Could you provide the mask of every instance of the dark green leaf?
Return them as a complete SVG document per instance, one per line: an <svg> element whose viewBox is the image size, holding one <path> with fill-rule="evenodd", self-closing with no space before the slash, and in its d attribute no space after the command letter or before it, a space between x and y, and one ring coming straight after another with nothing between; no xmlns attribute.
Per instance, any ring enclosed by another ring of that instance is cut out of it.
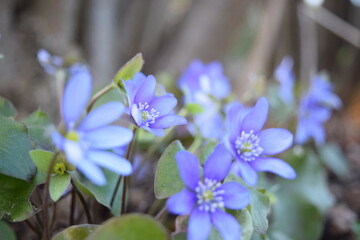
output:
<svg viewBox="0 0 360 240"><path fill-rule="evenodd" d="M83 224L81 225L77 225L69 227L57 234L51 239L53 240L84 240L92 233L93 233L98 226L98 225L87 224Z"/></svg>
<svg viewBox="0 0 360 240"><path fill-rule="evenodd" d="M1 236L0 234L0 239L9 240L16 240L16 236L12 228L4 221L0 221L0 230Z"/></svg>
<svg viewBox="0 0 360 240"><path fill-rule="evenodd" d="M99 203L111 209L113 214L119 215L120 211L122 191L122 185L120 184L117 194L114 201L113 206L111 206L111 199L116 186L117 181L120 176L115 173L105 169L102 169L108 182L103 186L99 186L95 184L75 171L70 173L74 178L76 184L82 192L83 191L86 195L90 192L92 196L94 196Z"/></svg>
<svg viewBox="0 0 360 240"><path fill-rule="evenodd" d="M207 159L211 154L214 150L215 148L218 144L218 142L214 141L210 141L205 144L205 145L200 148L199 155L199 159L202 164L204 164Z"/></svg>
<svg viewBox="0 0 360 240"><path fill-rule="evenodd" d="M50 195L52 200L56 202L62 195L70 184L71 176L67 173L63 173L65 174L57 174L53 176L51 176L49 188Z"/></svg>
<svg viewBox="0 0 360 240"><path fill-rule="evenodd" d="M250 190L249 188L250 194L250 203L249 207L252 217L254 228L255 231L261 234L265 234L268 228L268 221L267 216L269 212L270 202L269 197L263 192L255 188L251 188Z"/></svg>
<svg viewBox="0 0 360 240"><path fill-rule="evenodd" d="M15 108L12 103L8 100L2 97L0 97L0 115L4 116L5 117L15 117L17 113L16 109Z"/></svg>
<svg viewBox="0 0 360 240"><path fill-rule="evenodd" d="M322 160L330 170L334 172L339 178L343 178L349 175L349 168L346 157L344 155L341 150L339 146L334 143L327 143L320 147L319 152L320 150L320 156Z"/></svg>
<svg viewBox="0 0 360 240"><path fill-rule="evenodd" d="M123 89L123 85L122 80L127 81L125 80L132 79L135 74L141 70L144 63L143 58L141 53L138 53L130 60L123 66L122 66L116 74L114 78L114 82Z"/></svg>
<svg viewBox="0 0 360 240"><path fill-rule="evenodd" d="M169 239L166 231L164 227L158 222L149 216L140 214L130 214L117 217L115 217L107 221L102 225L99 226L86 240L98 240L102 239L111 240L143 240L147 239L156 240L165 240Z"/></svg>
<svg viewBox="0 0 360 240"><path fill-rule="evenodd" d="M28 129L31 140L37 145L41 147L46 149L50 149L52 148L52 144L50 136L51 133L55 128L47 114L43 111L41 110L37 110L26 118L22 120L26 125Z"/></svg>
<svg viewBox="0 0 360 240"><path fill-rule="evenodd" d="M7 118L0 116L0 173L27 181L30 181L36 172L36 168L31 159L29 153L31 149L31 145L27 129L23 124L19 123Z"/></svg>
<svg viewBox="0 0 360 240"><path fill-rule="evenodd" d="M33 208L29 201L29 197L35 186L45 182L45 175L39 171L36 176L30 183L19 179L0 174L0 219L4 218L10 221L16 222L25 220L31 216L33 212Z"/></svg>
<svg viewBox="0 0 360 240"><path fill-rule="evenodd" d="M180 177L176 161L175 156L178 151L185 150L180 141L176 140L169 145L165 150L158 162L155 175L155 183L154 187L155 197L159 199L166 198L171 196L181 191L185 187Z"/></svg>

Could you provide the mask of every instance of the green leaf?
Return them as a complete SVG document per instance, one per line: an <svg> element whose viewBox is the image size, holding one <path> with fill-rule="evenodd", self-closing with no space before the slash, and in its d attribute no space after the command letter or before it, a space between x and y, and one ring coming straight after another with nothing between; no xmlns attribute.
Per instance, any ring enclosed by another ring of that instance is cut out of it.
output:
<svg viewBox="0 0 360 240"><path fill-rule="evenodd" d="M135 74L141 70L144 63L144 61L141 53L138 53L130 60L123 66L122 66L116 74L114 78L114 82L122 89L124 89L122 80L127 81L125 80L132 79Z"/></svg>
<svg viewBox="0 0 360 240"><path fill-rule="evenodd" d="M189 113L194 115L202 113L204 111L203 107L199 104L195 103L188 103L187 105L186 103L186 108Z"/></svg>
<svg viewBox="0 0 360 240"><path fill-rule="evenodd" d="M22 221L32 216L33 212L33 208L29 200L30 195L36 185L40 184L45 182L45 175L38 171L34 179L29 183L19 179L0 174L0 219L4 218L10 221L15 222Z"/></svg>
<svg viewBox="0 0 360 240"><path fill-rule="evenodd" d="M330 170L336 174L339 178L343 178L349 175L349 168L346 157L344 155L341 150L339 146L334 143L327 143L320 147L319 152L320 152L320 156L322 160Z"/></svg>
<svg viewBox="0 0 360 240"><path fill-rule="evenodd" d="M0 97L0 115L4 116L5 117L15 117L17 113L16 109L15 108L12 103L8 100L2 97Z"/></svg>
<svg viewBox="0 0 360 240"><path fill-rule="evenodd" d="M49 190L51 198L55 203L62 195L70 184L71 176L67 173L63 173L65 174L57 174L51 177L49 186Z"/></svg>
<svg viewBox="0 0 360 240"><path fill-rule="evenodd" d="M98 226L98 225L87 224L84 224L80 225L76 225L69 227L55 235L52 239L53 240L84 240L92 233L93 233Z"/></svg>
<svg viewBox="0 0 360 240"><path fill-rule="evenodd" d="M130 214L117 217L111 218L102 225L99 226L86 240L97 240L101 239L112 240L142 240L146 239L161 240L165 240L169 239L165 228L158 222L149 216L141 214Z"/></svg>
<svg viewBox="0 0 360 240"><path fill-rule="evenodd" d="M169 197L181 191L185 187L181 179L176 162L175 155L178 151L185 150L180 141L176 140L167 147L162 155L159 160L156 168L155 177L154 193L156 198L160 199Z"/></svg>
<svg viewBox="0 0 360 240"><path fill-rule="evenodd" d="M116 186L117 181L120 176L114 172L104 169L103 171L107 181L105 186L99 186L93 183L89 180L75 171L69 173L74 177L75 183L81 191L88 195L89 191L93 197L94 196L97 201L111 210L114 215L119 215L120 211L122 191L122 186L121 183L114 200L113 206L111 206L111 199Z"/></svg>
<svg viewBox="0 0 360 240"><path fill-rule="evenodd" d="M47 151L41 150L33 150L29 152L29 153L32 160L38 169L44 173L47 173L52 158L54 154L55 153ZM52 173L54 173L53 171Z"/></svg>
<svg viewBox="0 0 360 240"><path fill-rule="evenodd" d="M31 159L29 155L29 151L31 150L31 145L27 129L23 124L19 123L7 118L0 116L0 174L3 174L28 181L32 179L36 172L36 168Z"/></svg>
<svg viewBox="0 0 360 240"><path fill-rule="evenodd" d="M199 153L199 159L202 164L206 163L205 162L214 150L215 148L218 144L218 142L214 141L208 141L204 146L200 148Z"/></svg>
<svg viewBox="0 0 360 240"><path fill-rule="evenodd" d="M250 240L252 236L254 230L253 221L252 217L249 211L246 208L241 210L236 211L235 217L236 217L239 222L240 226L241 224L242 235L241 239L244 240Z"/></svg>
<svg viewBox="0 0 360 240"><path fill-rule="evenodd" d="M24 122L28 129L31 140L37 145L43 148L47 149L51 149L53 145L50 136L51 133L55 128L47 114L43 111L42 110L38 110L33 113L21 121Z"/></svg>
<svg viewBox="0 0 360 240"><path fill-rule="evenodd" d="M0 238L6 240L16 240L16 236L12 228L4 221L0 221L0 230L1 236Z"/></svg>
<svg viewBox="0 0 360 240"><path fill-rule="evenodd" d="M269 210L270 204L270 200L268 196L262 191L255 188L251 188L249 189L250 193L250 204L248 208L250 209L250 210L255 231L261 234L265 234L268 228L268 221L267 217Z"/></svg>

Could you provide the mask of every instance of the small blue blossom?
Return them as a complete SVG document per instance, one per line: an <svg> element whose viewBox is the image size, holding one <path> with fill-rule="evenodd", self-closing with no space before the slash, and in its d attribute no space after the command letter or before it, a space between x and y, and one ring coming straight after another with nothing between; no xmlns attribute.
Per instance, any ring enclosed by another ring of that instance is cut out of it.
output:
<svg viewBox="0 0 360 240"><path fill-rule="evenodd" d="M123 83L128 97L130 115L133 119L138 127L142 128L152 133L157 136L164 136L164 128L166 128L177 125L182 125L187 123L186 119L180 116L170 113L177 104L177 99L171 94L167 94L160 96L155 96L156 80L154 76L150 75L146 77L143 73L137 73L132 80L128 80Z"/></svg>
<svg viewBox="0 0 360 240"><path fill-rule="evenodd" d="M62 114L66 127L66 133L63 135L56 131L52 134L53 141L58 149L64 152L68 161L72 164L95 184L102 185L106 183L106 179L100 167L104 167L112 171L122 175L129 175L132 171L132 166L126 159L108 150L118 148L127 144L132 140L133 134L131 130L119 126L109 125L112 122L119 118L124 111L124 106L119 102L110 102L103 105L90 112L78 125L77 123L87 104L91 95L91 76L88 70L82 66L78 65L74 65L69 71L70 78L64 92L62 103Z"/></svg>
<svg viewBox="0 0 360 240"><path fill-rule="evenodd" d="M185 94L185 104L194 103L199 104L204 111L194 116L194 124L199 129L202 136L208 138L219 139L222 135L224 131L223 124L223 119L220 112L220 106L218 101L228 96L230 92L230 84L228 80L224 75L222 65L218 62L212 62L207 65L198 60L194 60L189 65L179 79L179 86ZM190 131L195 133L194 127L190 127Z"/></svg>
<svg viewBox="0 0 360 240"><path fill-rule="evenodd" d="M49 52L44 49L40 49L37 54L37 57L40 64L47 73L51 75L54 75L59 68L63 65L63 60L61 57L57 56L52 56Z"/></svg>
<svg viewBox="0 0 360 240"><path fill-rule="evenodd" d="M340 99L337 95L333 93L333 88L330 82L322 75L316 75L312 80L311 86L309 91L301 97L300 104L298 114L298 123L296 137L296 142L299 144L304 144L308 139L312 137L315 141L318 146L324 143L326 134L325 133L324 124L331 116L332 109L339 109L342 104Z"/></svg>
<svg viewBox="0 0 360 240"><path fill-rule="evenodd" d="M200 164L198 159L192 153L185 151L180 151L175 155L180 175L186 187L185 189L169 198L167 202L168 211L174 214L186 215L190 214L188 225L188 240L203 240L207 239L212 225L219 231L223 239L228 240L237 240L241 238L241 229L237 220L231 215L225 212L225 208L232 209L241 209L246 207L250 201L250 196L248 190L236 182L228 182L222 183L229 172L232 164L232 157L228 152L220 143L205 162L203 172L203 178L200 177Z"/></svg>
<svg viewBox="0 0 360 240"><path fill-rule="evenodd" d="M288 130L279 128L273 128L262 130L267 118L268 112L268 102L266 98L262 97L257 102L255 106L251 109L243 107L240 103L235 102L228 106L226 117L227 134L224 139L226 146L236 160L234 168L238 175L242 177L247 184L252 186L256 185L258 177L257 171L268 171L288 179L292 179L296 177L296 173L290 165L283 160L265 156L268 155L277 154L286 150L293 144L293 135Z"/></svg>
<svg viewBox="0 0 360 240"><path fill-rule="evenodd" d="M291 105L294 103L294 92L293 92L295 77L292 71L293 66L294 62L292 58L288 56L285 56L282 61L275 71L275 78L279 81L280 85L279 94L284 103Z"/></svg>

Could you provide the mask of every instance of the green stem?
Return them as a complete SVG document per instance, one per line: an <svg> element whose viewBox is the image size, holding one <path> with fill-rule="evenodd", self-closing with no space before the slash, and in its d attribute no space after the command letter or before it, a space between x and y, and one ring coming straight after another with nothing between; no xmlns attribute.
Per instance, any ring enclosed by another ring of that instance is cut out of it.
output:
<svg viewBox="0 0 360 240"><path fill-rule="evenodd" d="M85 211L86 216L89 224L92 224L93 222L91 218L90 212L86 202L83 196L80 191L77 187L73 180L71 178L71 183L76 193L79 198L79 199L82 204Z"/></svg>
<svg viewBox="0 0 360 240"><path fill-rule="evenodd" d="M50 162L48 169L46 178L45 185L44 202L43 200L44 206L44 213L43 218L44 224L43 222L44 228L44 238L45 240L49 240L50 238L49 231L48 214L48 210L49 192L49 187L51 172L54 166L55 162L56 159L59 154L59 152L56 152L53 156Z"/></svg>
<svg viewBox="0 0 360 240"><path fill-rule="evenodd" d="M196 135L194 140L190 146L189 145L188 151L192 153L193 153L201 146L202 142L202 138L199 130L197 128L196 133Z"/></svg>
<svg viewBox="0 0 360 240"><path fill-rule="evenodd" d="M90 101L89 105L87 106L86 111L88 113L90 112L93 106L98 99L105 94L116 87L113 83L112 83L108 85L95 94Z"/></svg>

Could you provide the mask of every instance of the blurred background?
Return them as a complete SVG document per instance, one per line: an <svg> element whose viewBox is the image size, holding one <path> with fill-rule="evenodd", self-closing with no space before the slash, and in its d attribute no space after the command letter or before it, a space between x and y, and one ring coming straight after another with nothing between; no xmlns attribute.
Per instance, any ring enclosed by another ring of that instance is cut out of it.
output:
<svg viewBox="0 0 360 240"><path fill-rule="evenodd" d="M336 203L330 213L323 239L334 239L338 236L347 234L360 213L360 146L360 0L310 0L306 1L296 0L104 0L0 0L0 52L2 56L0 60L0 94L13 102L22 117L40 107L54 117L57 111L53 106L56 100L55 83L52 78L43 71L36 58L37 51L42 48L66 59L80 60L90 65L97 89L109 82L120 67L138 52L142 52L145 60L143 72L147 74L168 74L174 82L192 59L197 58L207 62L217 60L224 64L225 72L232 84L234 94L240 96L250 88L253 76L261 77L267 81L273 81L274 70L284 56L288 55L294 58L296 80L308 84L312 75L321 70L326 70L344 104L343 109L335 114L334 118L328 123L329 138L337 140L346 155L352 170L351 175L346 181L339 181L329 173L329 188L336 197Z"/></svg>

